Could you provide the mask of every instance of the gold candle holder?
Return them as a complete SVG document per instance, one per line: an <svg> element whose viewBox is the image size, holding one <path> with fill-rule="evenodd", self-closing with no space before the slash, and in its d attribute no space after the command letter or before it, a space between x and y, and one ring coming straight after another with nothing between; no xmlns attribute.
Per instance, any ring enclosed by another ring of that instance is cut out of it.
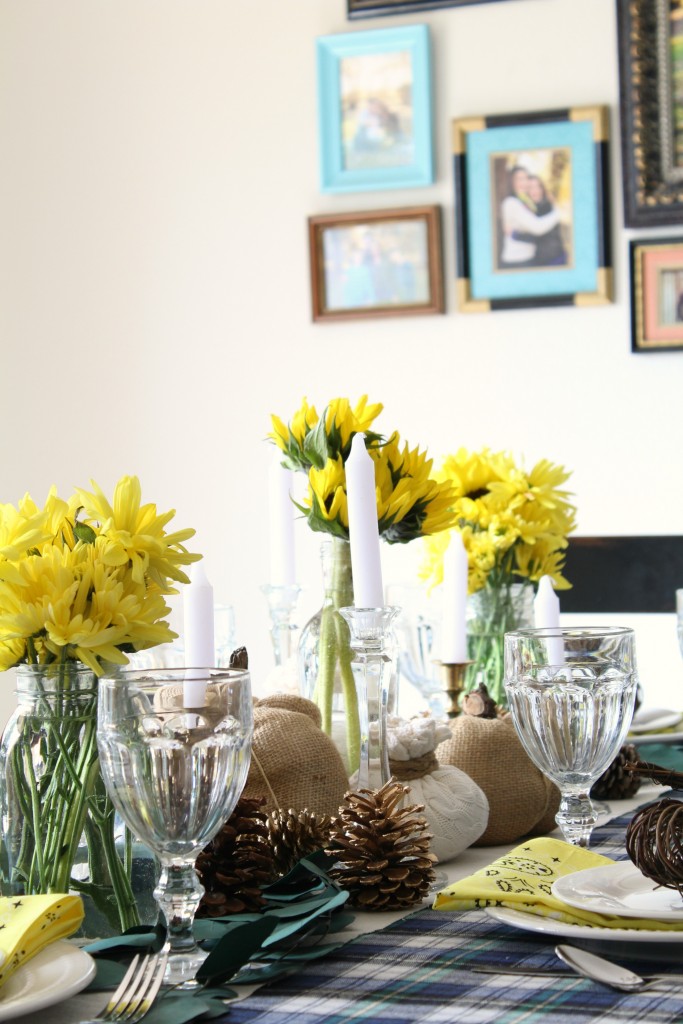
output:
<svg viewBox="0 0 683 1024"><path fill-rule="evenodd" d="M461 663L436 662L441 671L444 692L448 698L447 717L456 718L461 712L459 701L465 687L465 678L468 667L475 663L469 660Z"/></svg>

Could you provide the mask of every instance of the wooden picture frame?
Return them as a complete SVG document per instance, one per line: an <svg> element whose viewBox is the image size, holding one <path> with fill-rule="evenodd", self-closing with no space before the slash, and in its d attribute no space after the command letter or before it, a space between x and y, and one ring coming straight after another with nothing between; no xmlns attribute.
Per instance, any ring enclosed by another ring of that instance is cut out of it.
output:
<svg viewBox="0 0 683 1024"><path fill-rule="evenodd" d="M418 13L425 10L434 10L451 7L457 7L494 2L506 2L506 0L347 0L347 15L350 20L371 17L411 13Z"/></svg>
<svg viewBox="0 0 683 1024"><path fill-rule="evenodd" d="M458 119L453 122L453 142L456 207L456 262L458 307L465 312L484 312L529 307L602 304L612 301L613 280L609 226L608 179L608 110L603 105L509 115Z"/></svg>
<svg viewBox="0 0 683 1024"><path fill-rule="evenodd" d="M624 221L626 226L643 227L683 223L683 94L679 83L677 96L676 78L683 80L683 9L673 6L669 0L617 0L622 160L623 165Z"/></svg>
<svg viewBox="0 0 683 1024"><path fill-rule="evenodd" d="M444 313L444 303L440 206L431 205L396 209L311 216L308 220L311 278L312 314L314 321L324 321Z"/></svg>
<svg viewBox="0 0 683 1024"><path fill-rule="evenodd" d="M430 44L428 27L422 24L391 29L344 33L316 39L320 173L320 188L325 194L430 185L434 179L433 158Z"/></svg>
<svg viewBox="0 0 683 1024"><path fill-rule="evenodd" d="M635 239L630 242L632 352L638 352L683 350L683 238L660 238Z"/></svg>

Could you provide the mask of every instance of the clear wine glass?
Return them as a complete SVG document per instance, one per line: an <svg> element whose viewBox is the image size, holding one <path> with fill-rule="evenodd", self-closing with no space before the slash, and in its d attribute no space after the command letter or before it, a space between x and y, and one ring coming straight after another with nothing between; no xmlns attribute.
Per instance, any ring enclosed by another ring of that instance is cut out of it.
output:
<svg viewBox="0 0 683 1024"><path fill-rule="evenodd" d="M194 867L197 854L213 837L229 817L244 786L249 765L253 724L249 672L236 669L164 669L122 670L100 679L97 736L103 780L116 809L131 831L156 854L161 864L161 876L154 895L166 920L168 964L163 983L186 988L195 986L195 972L207 954L199 949L193 935L193 919L203 891Z"/></svg>
<svg viewBox="0 0 683 1024"><path fill-rule="evenodd" d="M505 635L505 687L515 728L529 757L561 790L561 803L556 819L566 840L576 845L587 847L597 816L589 795L591 786L616 756L629 728L633 712L637 686L634 630L627 628L595 628L523 629Z"/></svg>

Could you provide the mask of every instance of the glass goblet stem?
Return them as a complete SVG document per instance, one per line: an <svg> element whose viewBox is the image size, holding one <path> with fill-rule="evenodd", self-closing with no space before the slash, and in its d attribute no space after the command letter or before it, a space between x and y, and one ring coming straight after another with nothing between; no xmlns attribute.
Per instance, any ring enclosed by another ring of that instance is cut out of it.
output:
<svg viewBox="0 0 683 1024"><path fill-rule="evenodd" d="M176 985L185 988L194 987L198 984L194 979L198 965L208 955L198 947L193 934L193 924L196 911L204 891L194 868L194 861L183 861L161 858L162 871L154 895L165 918L167 927L167 938L165 948L169 958L164 980L165 984Z"/></svg>
<svg viewBox="0 0 683 1024"><path fill-rule="evenodd" d="M592 831L598 821L598 816L589 795L588 790L572 789L562 789L560 807L556 816L556 820L566 841L576 846L588 847Z"/></svg>

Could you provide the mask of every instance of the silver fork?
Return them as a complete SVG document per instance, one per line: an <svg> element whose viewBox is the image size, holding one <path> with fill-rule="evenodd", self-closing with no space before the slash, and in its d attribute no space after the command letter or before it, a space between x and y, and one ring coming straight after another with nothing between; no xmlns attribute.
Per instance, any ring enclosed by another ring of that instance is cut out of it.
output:
<svg viewBox="0 0 683 1024"><path fill-rule="evenodd" d="M101 1022L128 1022L128 1024L138 1024L150 1009L162 983L167 961L167 954L146 955L141 961L139 954L134 957L121 983L103 1010L92 1019L79 1024L101 1024Z"/></svg>

